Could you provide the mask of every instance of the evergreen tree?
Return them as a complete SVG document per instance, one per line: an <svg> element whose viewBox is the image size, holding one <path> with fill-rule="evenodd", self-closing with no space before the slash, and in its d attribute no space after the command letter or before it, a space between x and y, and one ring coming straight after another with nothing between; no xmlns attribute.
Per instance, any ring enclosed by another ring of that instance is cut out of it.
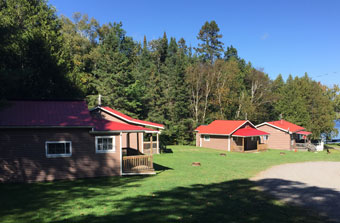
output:
<svg viewBox="0 0 340 223"><path fill-rule="evenodd" d="M188 87L185 80L185 69L187 65L186 50L185 40L181 39L177 45L175 38L171 38L168 50L168 54L166 62L166 69L165 71L168 78L168 88L166 97L167 99L168 116L168 120L167 131L165 131L172 143L179 144L186 144L190 142L192 132L191 123L193 123L189 119L190 114L189 107L189 100L190 96L189 94ZM178 44L181 46L179 48Z"/></svg>
<svg viewBox="0 0 340 223"><path fill-rule="evenodd" d="M233 58L236 58L234 59L239 60L237 49L235 48L231 45L230 47L227 47L227 51L224 54L224 59L228 61L229 60Z"/></svg>
<svg viewBox="0 0 340 223"><path fill-rule="evenodd" d="M208 61L212 64L216 59L221 57L221 52L223 52L223 44L220 40L221 37L222 39L222 34L219 34L220 29L219 28L215 21L214 20L209 23L208 21L204 24L198 34L197 39L202 42L198 44L197 52L202 56L203 60Z"/></svg>
<svg viewBox="0 0 340 223"><path fill-rule="evenodd" d="M99 48L99 58L96 67L93 71L93 76L91 84L92 92L88 97L89 105L91 106L95 106L98 93L102 95L102 101L103 105L111 106L127 114L135 116L136 112L135 110L139 102L135 100L134 95L138 94L135 90L133 85L135 82L135 78L132 74L132 70L135 64L137 51L137 46L130 37L127 37L125 32L122 28L122 24L120 23L109 24L110 29L104 38Z"/></svg>

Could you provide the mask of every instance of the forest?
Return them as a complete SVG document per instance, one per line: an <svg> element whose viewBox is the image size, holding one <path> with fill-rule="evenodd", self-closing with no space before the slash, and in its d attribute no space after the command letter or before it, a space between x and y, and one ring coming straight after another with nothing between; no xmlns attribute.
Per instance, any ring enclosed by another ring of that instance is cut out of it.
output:
<svg viewBox="0 0 340 223"><path fill-rule="evenodd" d="M340 105L339 86L325 86L315 81L306 73L295 77L291 75L285 80L279 73L273 80L260 68L254 67L251 62L239 57L237 49L231 45L221 42L222 34L216 21L206 21L195 35L199 41L198 45L193 47L182 38L176 39L163 32L158 39L148 39L145 35L143 43L136 41L125 32L122 22L114 21L103 25L94 18L89 18L86 14L74 13L73 17L58 16L54 7L44 0L0 0L0 95L1 105L12 99L28 99L56 100L85 99L90 107L96 106L98 95L101 95L103 105L111 107L133 117L164 124L166 128L161 135L161 140L168 144L192 144L194 139L193 129L202 124L207 124L216 119L247 119L256 124L266 121L284 119L303 126L308 130L313 132L313 137L318 138L321 134L334 135L334 120L339 119Z"/></svg>

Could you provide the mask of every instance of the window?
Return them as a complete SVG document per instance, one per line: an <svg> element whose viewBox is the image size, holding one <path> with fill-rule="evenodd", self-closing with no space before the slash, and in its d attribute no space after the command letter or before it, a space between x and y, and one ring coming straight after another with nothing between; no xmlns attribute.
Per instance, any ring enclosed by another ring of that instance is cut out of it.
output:
<svg viewBox="0 0 340 223"><path fill-rule="evenodd" d="M268 140L268 135L265 135L264 138L264 140Z"/></svg>
<svg viewBox="0 0 340 223"><path fill-rule="evenodd" d="M205 135L204 137L204 141L210 141L210 136L209 135Z"/></svg>
<svg viewBox="0 0 340 223"><path fill-rule="evenodd" d="M48 158L59 157L70 157L72 154L72 145L71 141L48 141L46 142L45 143L46 155Z"/></svg>
<svg viewBox="0 0 340 223"><path fill-rule="evenodd" d="M96 136L96 143L95 141L96 147L96 153L110 153L115 152L115 137L113 136Z"/></svg>

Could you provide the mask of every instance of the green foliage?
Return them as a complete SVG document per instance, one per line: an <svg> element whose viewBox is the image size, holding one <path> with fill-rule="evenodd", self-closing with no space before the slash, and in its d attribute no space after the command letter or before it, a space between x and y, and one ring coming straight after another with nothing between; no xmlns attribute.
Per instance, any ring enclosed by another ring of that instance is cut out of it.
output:
<svg viewBox="0 0 340 223"><path fill-rule="evenodd" d="M15 98L22 99L63 99L85 97L90 107L96 106L98 95L102 95L102 104L119 110L134 117L164 124L166 128L161 135L161 142L168 144L193 144L193 131L199 124L207 124L216 119L248 119L256 124L265 121L276 120L281 117L307 128L317 137L323 133L332 134L334 125L333 121L340 112L339 87L326 88L308 77L296 78L289 77L285 83L280 75L273 81L262 70L256 69L251 64L238 56L237 49L231 45L224 51L219 28L215 21L205 22L197 36L200 42L194 52L192 47L187 45L182 37L178 42L164 32L162 37L148 41L145 36L143 43L138 43L128 36L120 23L99 24L95 19L76 12L72 19L56 16L55 10L43 0L5 0L0 0L0 106L7 99Z"/></svg>
<svg viewBox="0 0 340 223"><path fill-rule="evenodd" d="M83 95L87 95L87 86L91 80L91 73L94 68L99 55L98 54L98 43L95 41L98 37L98 31L100 27L97 21L93 18L89 19L87 15L82 15L79 13L75 13L73 17L73 22L68 18L63 16L61 17L62 27L61 32L64 38L63 50L64 54L68 56L67 63L68 61L68 76L71 81L82 91Z"/></svg>
<svg viewBox="0 0 340 223"><path fill-rule="evenodd" d="M56 16L54 8L48 6L46 2L42 0L31 1L27 0L9 0L0 2L0 70L1 74L0 79L0 97L7 98L66 98L80 96L80 92L66 76L67 69L66 62L67 58L62 50L62 46L64 39L60 32L61 26L60 20Z"/></svg>
<svg viewBox="0 0 340 223"><path fill-rule="evenodd" d="M222 38L222 34L218 34L220 30L216 22L214 20L209 23L208 21L204 24L198 34L197 39L201 41L198 45L197 51L202 57L205 61L209 61L212 63L214 62L216 58L220 58L221 56L221 52L223 52L223 43L218 39Z"/></svg>
<svg viewBox="0 0 340 223"><path fill-rule="evenodd" d="M334 130L334 121L336 117L332 100L330 100L325 87L309 78L306 73L305 76L292 78L290 75L283 87L281 82L279 86L278 90L280 94L280 100L277 101L275 108L278 113L282 114L284 119L305 127L308 130L313 132L313 137L318 138L322 133L329 134ZM282 80L278 80L279 83Z"/></svg>
<svg viewBox="0 0 340 223"><path fill-rule="evenodd" d="M138 105L138 98L133 98L139 90L138 89L138 83L132 75L132 71L135 64L137 47L132 38L126 36L126 34L122 27L122 23L116 23L112 24L109 24L109 29L107 33L103 38L98 50L98 58L96 62L96 65L92 72L92 76L90 84L89 83L91 92L88 96L89 106L95 106L97 95L102 94L102 101L103 105L111 106L128 114L135 115L135 110Z"/></svg>

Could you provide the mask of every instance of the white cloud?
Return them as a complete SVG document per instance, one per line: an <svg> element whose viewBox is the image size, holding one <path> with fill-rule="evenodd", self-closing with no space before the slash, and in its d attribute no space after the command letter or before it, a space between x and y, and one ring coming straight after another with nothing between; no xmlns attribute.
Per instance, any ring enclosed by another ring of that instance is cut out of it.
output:
<svg viewBox="0 0 340 223"><path fill-rule="evenodd" d="M269 36L269 34L267 32L265 33L260 37L262 41L263 40L266 40Z"/></svg>

